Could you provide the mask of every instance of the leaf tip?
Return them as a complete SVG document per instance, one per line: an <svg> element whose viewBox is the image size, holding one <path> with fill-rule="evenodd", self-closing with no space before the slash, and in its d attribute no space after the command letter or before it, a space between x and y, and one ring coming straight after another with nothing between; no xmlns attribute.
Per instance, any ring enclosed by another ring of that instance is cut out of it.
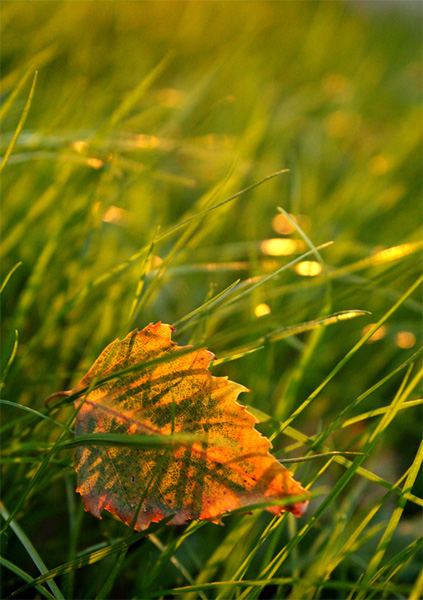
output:
<svg viewBox="0 0 423 600"><path fill-rule="evenodd" d="M290 512L291 513L296 517L300 517L307 511L308 505L309 504L308 500L306 500L302 502L297 502L291 505L288 505L284 507L286 511Z"/></svg>

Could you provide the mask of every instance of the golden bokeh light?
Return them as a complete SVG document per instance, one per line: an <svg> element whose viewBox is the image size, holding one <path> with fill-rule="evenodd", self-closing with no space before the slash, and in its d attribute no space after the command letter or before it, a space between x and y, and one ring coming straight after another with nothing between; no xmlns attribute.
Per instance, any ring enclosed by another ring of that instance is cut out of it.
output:
<svg viewBox="0 0 423 600"><path fill-rule="evenodd" d="M136 146L140 148L146 148L150 149L159 147L159 140L156 136L143 134L140 134L136 136Z"/></svg>
<svg viewBox="0 0 423 600"><path fill-rule="evenodd" d="M389 162L385 156L380 154L371 158L369 162L369 169L371 173L377 176L383 175L388 171L390 166Z"/></svg>
<svg viewBox="0 0 423 600"><path fill-rule="evenodd" d="M415 336L412 332L406 331L401 331L396 334L395 338L395 342L397 346L403 349L407 349L411 348L415 345L416 341L416 337Z"/></svg>
<svg viewBox="0 0 423 600"><path fill-rule="evenodd" d="M102 218L103 222L111 223L121 225L128 223L128 215L127 211L117 206L112 205L108 207Z"/></svg>
<svg viewBox="0 0 423 600"><path fill-rule="evenodd" d="M104 164L102 160L101 159L93 158L89 158L87 162L89 166L95 169L100 169L103 165Z"/></svg>
<svg viewBox="0 0 423 600"><path fill-rule="evenodd" d="M82 153L87 150L88 146L87 142L83 141L77 141L73 143L72 146L76 152L81 153Z"/></svg>
<svg viewBox="0 0 423 600"><path fill-rule="evenodd" d="M286 239L273 238L265 240L261 243L261 251L265 254L275 256L289 255L293 253L297 250L298 245L296 240Z"/></svg>
<svg viewBox="0 0 423 600"><path fill-rule="evenodd" d="M295 227L283 213L279 213L273 218L272 222L272 226L275 231L280 234L285 235L289 235L295 231ZM290 215L293 220L296 218L292 215Z"/></svg>
<svg viewBox="0 0 423 600"><path fill-rule="evenodd" d="M148 273L158 268L163 262L163 260L157 255L152 255L150 259L147 271Z"/></svg>
<svg viewBox="0 0 423 600"><path fill-rule="evenodd" d="M256 316L257 317L261 317L266 315L270 313L271 311L270 307L266 304L265 303L261 303L256 306L254 312Z"/></svg>
<svg viewBox="0 0 423 600"><path fill-rule="evenodd" d="M367 343L373 343L385 337L387 330L385 325L380 326L367 341ZM373 323L366 326L362 329L362 334L363 336L369 333L369 331L377 324Z"/></svg>
<svg viewBox="0 0 423 600"><path fill-rule="evenodd" d="M169 108L174 108L182 104L184 97L184 93L181 91L174 88L164 88L157 91L157 96L160 104Z"/></svg>
<svg viewBox="0 0 423 600"><path fill-rule="evenodd" d="M311 277L316 276L322 272L322 266L316 261L302 261L296 265L295 270L298 275Z"/></svg>

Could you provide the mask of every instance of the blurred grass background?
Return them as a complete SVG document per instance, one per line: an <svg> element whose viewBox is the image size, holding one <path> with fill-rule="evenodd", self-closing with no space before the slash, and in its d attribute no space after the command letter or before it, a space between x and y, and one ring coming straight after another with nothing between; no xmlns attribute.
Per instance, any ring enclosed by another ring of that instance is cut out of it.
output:
<svg viewBox="0 0 423 600"><path fill-rule="evenodd" d="M106 344L131 330L159 320L173 324L239 278L247 288L255 278L270 274L308 250L305 235L316 246L332 240L333 244L322 251L324 270L315 261L291 268L228 307L203 313L199 322L183 321L174 337L180 343L203 341L219 358L253 348L265 335L340 311L362 309L373 314L273 342L266 338L260 351L215 368L215 375L227 374L253 391L245 402L281 421L289 416L359 340L365 327L378 321L412 285L421 271L421 5L417 2L35 2L2 1L2 100L3 106L24 76L28 76L2 122L3 157L22 115L35 70L39 72L28 116L2 174L2 276L21 261L2 294L3 366L8 362L18 329L19 345L5 382L2 398L40 411L48 394L74 386ZM400 365L421 345L421 297L414 293L399 308L370 343L364 345L294 423L307 436L322 430L361 394ZM61 464L27 500L18 518L50 567L67 560L68 549L62 529L75 511L74 476L67 456L66 468ZM369 468L393 483L412 461L421 437L421 411L417 407L400 412ZM6 431L8 452L36 456L37 445L54 440L58 432L44 421L31 428L20 421ZM228 528L203 527L181 552L193 572L232 533L228 518ZM38 463L16 462L5 463L3 489L9 512ZM193 221L189 236L184 226L158 240L146 262L145 250L156 236L280 169L290 170ZM100 523L85 515L78 550L123 533L109 516ZM333 434L329 445L335 450L358 449L367 424ZM393 377L362 403L361 411L387 406L401 381ZM144 587L135 564L122 576L117 597L130 597ZM94 597L89 574L79 580L74 597ZM31 565L19 558L19 545L11 536L8 547L12 560L31 573ZM379 491L363 487L358 508L365 511ZM145 279L138 310L129 318L140 277ZM409 504L407 532L415 532L417 506ZM354 580L362 567L354 561L346 567L345 578ZM22 417L15 408L3 407L4 423ZM331 486L343 471L334 465L324 477ZM303 234L278 213L278 205L294 217ZM152 544L142 550L147 563L156 559ZM70 411L64 408L53 416L62 423ZM281 451L287 440L275 438L275 451ZM168 584L180 581L169 566ZM165 530L163 538L178 537L178 531ZM257 523L267 523L271 517L262 514ZM316 268L316 276L306 276L308 268Z"/></svg>

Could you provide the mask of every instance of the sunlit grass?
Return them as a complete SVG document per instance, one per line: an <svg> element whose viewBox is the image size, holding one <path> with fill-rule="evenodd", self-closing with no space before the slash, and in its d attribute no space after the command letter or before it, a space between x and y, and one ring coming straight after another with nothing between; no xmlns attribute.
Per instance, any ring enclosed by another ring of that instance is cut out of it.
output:
<svg viewBox="0 0 423 600"><path fill-rule="evenodd" d="M392 3L276 2L269 3L83 2L50 3L2 2L2 309L2 597L113 598L419 598L421 581L421 441L421 199L420 4L399 8ZM153 526L150 532L134 534L106 513L101 521L84 512L78 494L72 456L74 410L64 397L44 407L44 399L58 390L72 389L108 342L158 320L175 325L178 344L206 345L217 356L212 373L227 376L253 390L246 401L279 460L317 457L288 466L315 495L305 516L273 518L263 511L225 517L225 528L202 522L182 527Z"/></svg>

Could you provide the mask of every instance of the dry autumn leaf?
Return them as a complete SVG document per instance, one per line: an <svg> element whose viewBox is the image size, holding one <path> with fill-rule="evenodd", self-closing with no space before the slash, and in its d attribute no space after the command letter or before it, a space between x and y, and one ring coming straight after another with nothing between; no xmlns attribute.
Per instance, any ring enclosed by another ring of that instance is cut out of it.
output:
<svg viewBox="0 0 423 600"><path fill-rule="evenodd" d="M223 514L232 510L306 494L305 490L292 477L291 473L269 454L270 442L253 428L257 420L236 401L240 392L249 391L244 387L223 377L213 377L207 367L215 355L205 349L200 350L177 346L171 339L171 326L160 323L147 325L142 331L135 330L121 341L117 339L106 347L87 374L70 393L82 393L74 405L79 409L76 419L76 436L95 433L130 434L154 434L168 439L177 434L195 434L195 441L170 444L165 447L141 448L134 446L109 446L105 445L79 446L75 452L75 466L78 476L77 491L81 494L85 508L100 519L103 508L115 514L126 524L131 524L139 507L135 529L140 530L168 516L174 515L169 524L183 524L192 519L202 519L220 523ZM305 509L307 501L265 506L271 513L278 515L286 509L299 517ZM141 370L129 370L135 366L152 362ZM116 373L127 369L127 373L114 377ZM92 384L91 392L82 391Z"/></svg>

